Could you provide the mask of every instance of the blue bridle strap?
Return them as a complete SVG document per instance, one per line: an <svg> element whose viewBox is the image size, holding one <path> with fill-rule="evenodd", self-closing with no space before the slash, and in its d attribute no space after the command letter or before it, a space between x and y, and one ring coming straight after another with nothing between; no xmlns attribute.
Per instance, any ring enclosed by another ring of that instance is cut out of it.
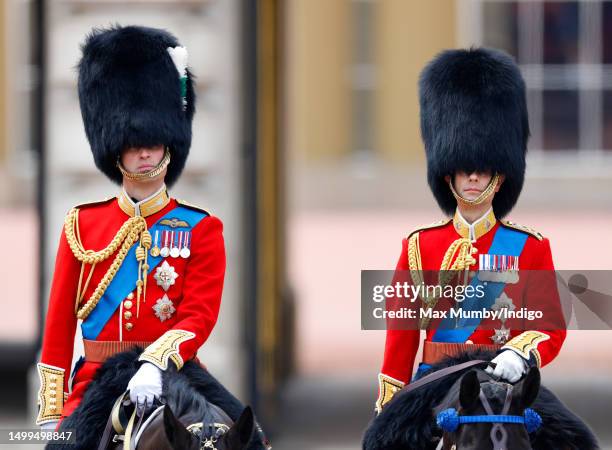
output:
<svg viewBox="0 0 612 450"><path fill-rule="evenodd" d="M476 423L504 423L525 424L525 416L509 415L475 415L471 416L459 416L459 424Z"/></svg>
<svg viewBox="0 0 612 450"><path fill-rule="evenodd" d="M478 423L497 423L524 424L529 434L535 431L542 425L542 420L538 413L529 407L525 409L523 416L509 415L504 414L500 415L459 415L458 411L454 408L449 408L438 413L436 419L437 425L445 431L450 432L454 432L461 424Z"/></svg>

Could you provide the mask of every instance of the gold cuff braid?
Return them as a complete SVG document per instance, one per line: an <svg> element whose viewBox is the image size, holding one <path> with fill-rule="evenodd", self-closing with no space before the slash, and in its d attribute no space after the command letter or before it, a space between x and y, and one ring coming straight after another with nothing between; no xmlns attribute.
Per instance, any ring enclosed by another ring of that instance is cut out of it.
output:
<svg viewBox="0 0 612 450"><path fill-rule="evenodd" d="M375 409L377 413L380 413L385 405L392 399L394 395L398 392L404 387L405 383L388 376L380 372L378 376L379 390L379 395L376 404Z"/></svg>
<svg viewBox="0 0 612 450"><path fill-rule="evenodd" d="M541 357L537 348L540 343L550 339L549 335L545 333L537 331L526 331L513 338L504 345L501 349L510 349L516 352L524 358L524 359L529 360L532 353L539 369L541 366Z"/></svg>
<svg viewBox="0 0 612 450"><path fill-rule="evenodd" d="M39 412L35 423L39 425L60 419L63 409L65 395L63 391L64 385L64 369L38 362L37 366L40 383L40 388L38 394Z"/></svg>
<svg viewBox="0 0 612 450"><path fill-rule="evenodd" d="M191 339L195 338L195 334L191 332L183 330L173 330L168 331L146 348L139 358L140 361L146 361L152 363L162 370L167 370L169 359L174 362L178 369L182 368L184 363L179 351L180 344Z"/></svg>

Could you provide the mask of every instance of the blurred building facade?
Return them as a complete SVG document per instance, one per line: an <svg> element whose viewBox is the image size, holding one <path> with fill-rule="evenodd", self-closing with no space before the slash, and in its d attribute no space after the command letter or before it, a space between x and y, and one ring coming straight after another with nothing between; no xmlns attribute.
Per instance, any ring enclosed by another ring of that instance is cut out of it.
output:
<svg viewBox="0 0 612 450"><path fill-rule="evenodd" d="M359 205L403 208L403 201L395 191L424 193L414 201L422 207L431 200L420 176L424 167L424 154L420 138L417 82L419 74L426 62L442 49L483 45L500 48L511 54L519 64L526 80L531 129L528 162L527 184L533 187L525 197L526 205L540 206L549 195L549 180L564 180L558 196L580 207L612 207L612 200L600 193L612 185L612 96L610 71L612 20L612 1L558 1L442 0L433 2L393 0L371 0L307 1L293 0L289 2L286 27L288 151L307 166L303 177L317 177L322 188L310 197L323 199L319 206L332 205L333 200L319 194L337 183L348 187L351 197L338 196L337 206ZM297 198L314 208L317 200L309 200L306 187L297 182ZM593 192L594 196L576 195L576 191ZM338 178L331 166L346 174Z"/></svg>

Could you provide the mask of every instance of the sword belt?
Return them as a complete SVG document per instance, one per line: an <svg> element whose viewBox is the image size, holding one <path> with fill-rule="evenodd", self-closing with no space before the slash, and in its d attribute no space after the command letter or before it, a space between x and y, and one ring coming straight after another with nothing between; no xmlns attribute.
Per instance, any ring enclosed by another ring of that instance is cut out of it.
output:
<svg viewBox="0 0 612 450"><path fill-rule="evenodd" d="M423 349L423 363L431 365L438 363L443 359L447 357L456 357L462 353L475 351L479 350L496 351L500 349L502 345L494 344L483 344L457 343L439 342L425 341Z"/></svg>

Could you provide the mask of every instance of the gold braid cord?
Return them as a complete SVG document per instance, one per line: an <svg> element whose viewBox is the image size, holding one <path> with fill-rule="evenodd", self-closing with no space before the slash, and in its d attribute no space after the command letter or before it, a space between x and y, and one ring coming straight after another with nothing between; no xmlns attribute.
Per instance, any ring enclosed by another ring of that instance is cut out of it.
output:
<svg viewBox="0 0 612 450"><path fill-rule="evenodd" d="M462 271L468 270L470 266L476 263L476 259L471 255L477 251L472 245L471 240L467 238L459 238L452 243L446 251L441 264L438 283L442 289L456 276ZM420 253L419 233L415 233L410 236L408 243L408 262L412 280L414 285L419 285L423 283L421 254ZM439 300L436 296L429 297L421 289L422 299L427 308L434 308ZM429 322L429 318L422 318L420 322L420 329L428 327Z"/></svg>
<svg viewBox="0 0 612 450"><path fill-rule="evenodd" d="M131 217L123 224L108 246L99 251L85 250L81 241L78 226L78 216L80 211L74 207L68 214L65 219L64 229L67 241L76 259L84 265L89 264L93 266L85 286L81 286L83 271L82 267L77 296L75 303L75 310L77 309L86 289L95 265L110 258L118 250L114 260L89 299L77 312L77 318L85 320L98 303L119 269L132 245L140 239L139 245L135 252L139 265L136 284L138 297L137 303L139 307L140 296L143 291L146 297L146 281L149 267L147 263L147 255L152 241L151 236L147 228L146 220L140 216Z"/></svg>
<svg viewBox="0 0 612 450"><path fill-rule="evenodd" d="M480 205L486 201L488 197L492 195L498 183L500 178L499 174L496 173L492 178L485 189L476 199L472 200L467 199L463 197L458 193L456 191L453 185L452 180L449 183L450 190L457 201L465 205L470 206Z"/></svg>

